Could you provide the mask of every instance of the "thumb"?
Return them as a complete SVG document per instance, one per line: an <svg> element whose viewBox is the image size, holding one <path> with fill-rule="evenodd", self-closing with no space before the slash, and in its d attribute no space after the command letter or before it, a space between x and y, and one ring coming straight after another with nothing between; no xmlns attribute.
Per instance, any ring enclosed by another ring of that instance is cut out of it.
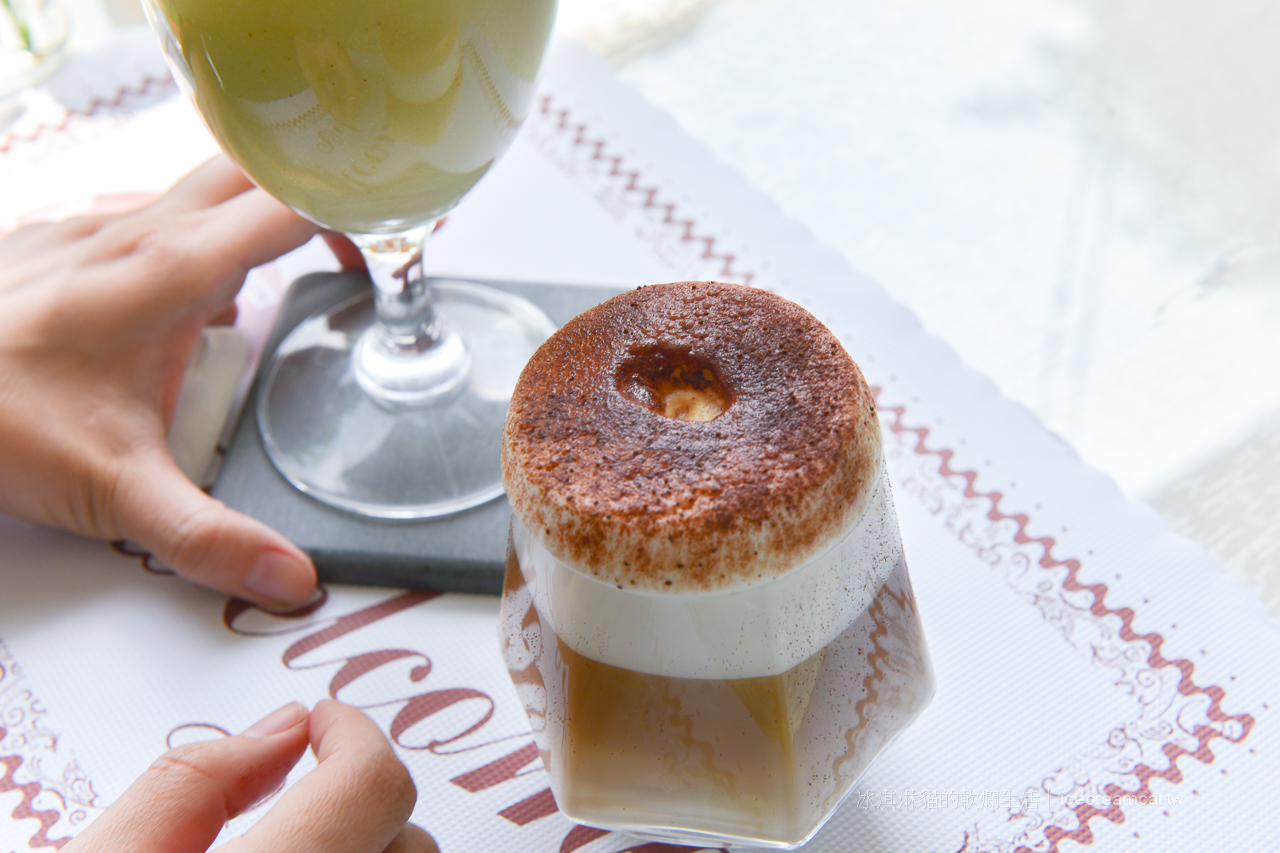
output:
<svg viewBox="0 0 1280 853"><path fill-rule="evenodd" d="M137 542L174 571L196 583L264 605L298 604L306 601L316 586L315 569L307 556L284 537L261 522L230 509L195 486L177 467L165 446L142 453L123 468L122 480L114 501L115 527L127 538Z"/></svg>
<svg viewBox="0 0 1280 853"><path fill-rule="evenodd" d="M178 747L162 755L100 816L64 848L64 853L109 853L125 849L137 853L204 853L227 821L278 788L308 744L308 716L305 707L292 702L264 718L239 736Z"/></svg>

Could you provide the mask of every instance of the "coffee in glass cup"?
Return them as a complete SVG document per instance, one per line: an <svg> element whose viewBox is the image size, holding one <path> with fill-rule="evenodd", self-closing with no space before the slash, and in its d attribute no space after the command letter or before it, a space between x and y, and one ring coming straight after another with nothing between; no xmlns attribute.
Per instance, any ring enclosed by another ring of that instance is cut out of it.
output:
<svg viewBox="0 0 1280 853"><path fill-rule="evenodd" d="M862 375L834 336L802 308L762 290L707 281L650 286L616 297L571 321L539 349L522 374L509 411L503 446L504 480L513 510L500 631L505 660L530 719L561 812L580 823L676 843L791 848L808 841L849 793L873 758L921 712L935 684L907 573L884 465L875 403Z"/></svg>

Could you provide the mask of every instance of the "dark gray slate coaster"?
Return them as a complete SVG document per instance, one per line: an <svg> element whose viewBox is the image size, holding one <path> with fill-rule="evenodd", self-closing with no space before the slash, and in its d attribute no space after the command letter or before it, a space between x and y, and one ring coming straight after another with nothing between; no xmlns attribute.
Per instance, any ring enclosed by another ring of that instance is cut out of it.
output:
<svg viewBox="0 0 1280 853"><path fill-rule="evenodd" d="M365 518L328 507L296 490L276 472L262 448L254 413L256 385L238 423L212 494L229 506L265 522L288 537L312 557L323 582L494 594L501 592L510 508L505 496L447 518L419 521L391 521ZM370 288L363 274L332 273L308 275L293 283L267 345L268 353L302 319ZM613 288L488 281L484 283L515 293L539 305L557 326L620 291Z"/></svg>

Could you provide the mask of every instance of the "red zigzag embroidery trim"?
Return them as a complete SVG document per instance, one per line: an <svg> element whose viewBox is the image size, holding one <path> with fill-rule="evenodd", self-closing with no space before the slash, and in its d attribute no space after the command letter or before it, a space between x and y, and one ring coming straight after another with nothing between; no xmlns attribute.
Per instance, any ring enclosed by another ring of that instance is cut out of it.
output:
<svg viewBox="0 0 1280 853"><path fill-rule="evenodd" d="M1051 846L1046 853L1056 853L1063 839L1090 845L1094 839L1088 823L1098 816L1115 823L1124 823L1124 812L1114 800L1123 796L1140 798L1152 795L1151 780L1158 778L1177 785L1184 779L1176 761L1186 755L1206 764L1215 761L1209 745L1214 738L1224 737L1235 744L1246 740L1256 721L1249 714L1229 715L1220 708L1226 692L1216 685L1200 686L1193 681L1194 664L1184 659L1165 659L1160 651L1165 639L1158 633L1139 634L1133 630L1134 611L1128 607L1108 608L1104 602L1109 588L1104 584L1084 584L1077 578L1082 563L1076 558L1060 559L1052 554L1056 541L1051 537L1035 537L1026 532L1031 519L1024 513L1006 513L1000 507L1003 496L1000 491L982 492L975 487L978 475L974 470L956 470L951 467L954 451L927 447L928 428L907 426L904 422L906 410L903 406L878 408L882 415L889 415L887 426L895 435L915 435L914 454L938 457L940 474L945 478L959 477L965 481L964 496L989 501L987 516L993 522L1008 520L1018 525L1013 539L1019 544L1038 544L1043 551L1038 564L1047 569L1064 567L1068 570L1062 586L1068 591L1089 593L1093 600L1089 610L1096 616L1117 616L1121 623L1120 636L1127 642L1142 641L1150 646L1147 662L1154 670L1172 666L1180 671L1178 691L1185 696L1203 694L1212 701L1205 715L1218 722L1236 722L1240 727L1241 735L1234 739L1206 726L1197 726L1193 732L1199 743L1194 751L1167 743L1162 750L1169 760L1168 769L1158 771L1145 764L1137 764L1133 772L1141 784L1137 791L1126 791L1113 784L1103 790L1114 802L1103 810L1089 804L1081 804L1074 809L1080 825L1071 832L1055 826L1046 827L1045 835ZM1015 848L1015 853L1035 853L1029 847ZM882 389L872 388L878 400Z"/></svg>
<svg viewBox="0 0 1280 853"><path fill-rule="evenodd" d="M73 119L89 118L104 110L122 107L127 98L149 95L153 89L159 91L171 88L175 85L171 77L167 75L163 77L146 76L136 87L122 86L112 98L93 98L84 109L71 110L56 124L39 124L29 135L0 135L0 153L7 153L17 142L34 142L46 133L66 131Z"/></svg>
<svg viewBox="0 0 1280 853"><path fill-rule="evenodd" d="M623 187L624 192L638 194L641 198L641 207L662 212L662 224L676 226L681 229L679 238L683 243L703 243L702 259L723 261L718 274L749 285L754 278L754 274L733 269L737 260L735 253L717 251L717 237L698 233L696 220L676 217L676 204L660 199L660 188L642 185L639 170L624 168L622 156L608 152L606 140L588 137L588 125L570 120L570 109L553 107L552 95L542 95L539 99L538 113L555 120L555 130L562 132L573 132L573 146L587 146L590 150L590 160L607 163L609 176L625 183Z"/></svg>
<svg viewBox="0 0 1280 853"><path fill-rule="evenodd" d="M16 791L24 798L11 812L11 816L14 820L35 819L40 822L40 829L29 838L28 847L32 849L47 847L60 848L70 841L70 837L50 839L47 834L60 818L60 813L54 810L37 810L34 806L34 800L43 788L38 782L18 783L13 779L24 758L16 755L0 756L0 765L4 771L0 779L0 793ZM7 729L0 727L0 741L7 735Z"/></svg>

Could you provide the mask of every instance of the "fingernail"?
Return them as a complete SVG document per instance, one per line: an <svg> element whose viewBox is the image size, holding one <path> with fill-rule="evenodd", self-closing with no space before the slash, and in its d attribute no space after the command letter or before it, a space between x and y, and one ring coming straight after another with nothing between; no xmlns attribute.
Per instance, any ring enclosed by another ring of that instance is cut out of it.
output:
<svg viewBox="0 0 1280 853"><path fill-rule="evenodd" d="M287 604L297 604L307 601L315 586L315 576L310 566L300 561L294 556L269 549L259 556L245 578L244 583L245 589L264 599Z"/></svg>
<svg viewBox="0 0 1280 853"><path fill-rule="evenodd" d="M291 702L273 712L252 725L241 734L249 738L261 739L287 731L301 723L306 714L305 708L297 702Z"/></svg>

